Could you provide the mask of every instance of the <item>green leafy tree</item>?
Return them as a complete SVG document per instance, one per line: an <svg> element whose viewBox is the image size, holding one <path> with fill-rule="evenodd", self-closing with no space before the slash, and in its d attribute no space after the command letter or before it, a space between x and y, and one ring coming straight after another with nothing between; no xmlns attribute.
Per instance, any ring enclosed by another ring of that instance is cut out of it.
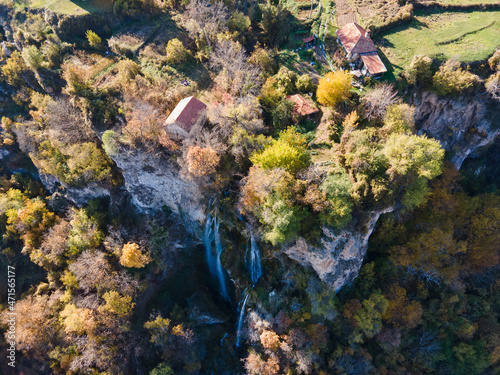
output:
<svg viewBox="0 0 500 375"><path fill-rule="evenodd" d="M262 151L255 153L251 158L252 163L264 169L282 168L293 174L300 170L305 168L308 166L310 158L306 146L306 142L303 136L297 133L291 127L286 130L281 132L279 138L273 142Z"/></svg>
<svg viewBox="0 0 500 375"><path fill-rule="evenodd" d="M440 143L436 140L421 136L401 134L392 134L384 145L383 152L389 163L388 173L392 176L398 175L403 176L411 172L420 177L431 179L442 173L442 160L444 156L444 149L441 148Z"/></svg>

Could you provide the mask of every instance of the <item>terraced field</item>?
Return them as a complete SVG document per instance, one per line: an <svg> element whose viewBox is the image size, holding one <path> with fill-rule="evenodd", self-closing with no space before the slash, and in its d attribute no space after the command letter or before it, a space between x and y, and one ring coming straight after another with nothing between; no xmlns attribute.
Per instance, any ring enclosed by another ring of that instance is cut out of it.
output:
<svg viewBox="0 0 500 375"><path fill-rule="evenodd" d="M475 11L473 12L441 12L428 15L416 12L414 20L408 24L402 25L385 32L377 38L378 44L394 68L394 74L397 75L408 66L413 56L417 54L426 54L441 61L454 57L463 62L481 61L488 58L500 44L500 11Z"/></svg>

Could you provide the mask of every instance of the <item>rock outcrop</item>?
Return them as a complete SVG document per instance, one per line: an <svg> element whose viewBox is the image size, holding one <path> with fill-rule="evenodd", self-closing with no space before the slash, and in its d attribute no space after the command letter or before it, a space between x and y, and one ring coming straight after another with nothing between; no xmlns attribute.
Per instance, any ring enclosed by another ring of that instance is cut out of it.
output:
<svg viewBox="0 0 500 375"><path fill-rule="evenodd" d="M443 148L451 154L451 162L459 169L465 159L477 149L493 142L500 133L500 118L498 114L500 110L500 103L489 100L484 96L476 97L440 98L433 93L425 92L421 94L414 94L411 100L416 107L415 120L418 134L425 134L440 141Z"/></svg>
<svg viewBox="0 0 500 375"><path fill-rule="evenodd" d="M132 202L141 212L150 213L160 210L165 205L178 215L187 216L190 222L205 222L205 207L202 201L202 195L197 184L182 179L175 163L164 158L155 156L148 153L135 149L120 147L117 153L111 157L121 171L124 179L125 187L131 197Z"/></svg>
<svg viewBox="0 0 500 375"><path fill-rule="evenodd" d="M286 249L285 252L290 258L295 260L305 266L311 266L315 271L323 282L328 284L337 291L343 286L353 281L357 276L362 265L368 246L368 241L381 214L391 212L395 208L391 207L384 210L373 212L368 215L367 222L362 228L356 227L342 231L337 235L331 230L327 228L323 228L322 247L316 247L310 246L303 238L299 238L294 245Z"/></svg>

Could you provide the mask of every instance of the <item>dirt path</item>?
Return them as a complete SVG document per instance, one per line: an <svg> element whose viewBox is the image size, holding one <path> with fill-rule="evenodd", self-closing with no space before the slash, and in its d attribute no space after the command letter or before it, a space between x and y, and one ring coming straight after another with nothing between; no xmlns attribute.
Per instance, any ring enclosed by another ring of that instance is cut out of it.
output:
<svg viewBox="0 0 500 375"><path fill-rule="evenodd" d="M346 0L335 0L335 5L337 13L336 20L337 18L337 24L339 28L349 23L354 22L358 23L357 13Z"/></svg>

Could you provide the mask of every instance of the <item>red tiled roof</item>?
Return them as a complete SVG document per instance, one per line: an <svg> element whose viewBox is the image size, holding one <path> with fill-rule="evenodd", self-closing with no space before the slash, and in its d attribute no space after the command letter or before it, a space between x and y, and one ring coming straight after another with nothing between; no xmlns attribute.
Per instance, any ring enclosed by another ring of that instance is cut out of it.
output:
<svg viewBox="0 0 500 375"><path fill-rule="evenodd" d="M387 70L385 66L380 58L377 53L378 52L369 52L371 53L362 54L360 55L362 59L364 64L368 70L371 75L373 75L386 72Z"/></svg>
<svg viewBox="0 0 500 375"><path fill-rule="evenodd" d="M303 41L304 43L308 43L314 41L315 37L314 39L314 36L309 36L311 37L304 38Z"/></svg>
<svg viewBox="0 0 500 375"><path fill-rule="evenodd" d="M295 105L293 112L301 116L306 116L318 112L317 108L311 100L307 99L301 95L300 94L296 94L294 95L290 95L285 98L291 101L295 104Z"/></svg>
<svg viewBox="0 0 500 375"><path fill-rule="evenodd" d="M358 54L376 51L376 48L373 42L367 34L366 30L362 28L362 27L355 23L349 23L337 31L336 33L340 41L346 50L348 54L353 54L358 53Z"/></svg>
<svg viewBox="0 0 500 375"><path fill-rule="evenodd" d="M183 99L179 102L175 108L169 116L165 122L165 125L176 123L180 125L183 129L189 132L194 125L198 119L202 111L204 111L207 107L204 103L192 96Z"/></svg>

